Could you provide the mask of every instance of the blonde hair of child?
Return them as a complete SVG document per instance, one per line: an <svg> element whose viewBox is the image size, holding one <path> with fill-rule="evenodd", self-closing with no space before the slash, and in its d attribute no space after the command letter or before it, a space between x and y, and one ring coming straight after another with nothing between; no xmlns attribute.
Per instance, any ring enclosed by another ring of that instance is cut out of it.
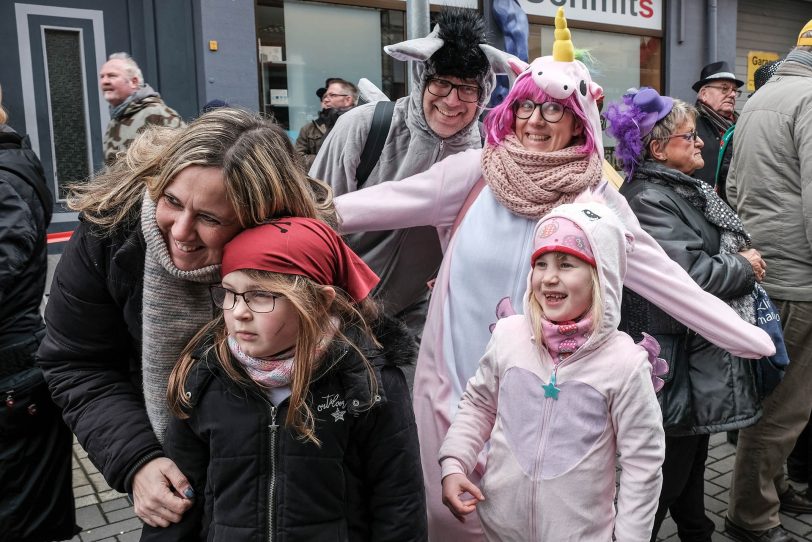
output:
<svg viewBox="0 0 812 542"><path fill-rule="evenodd" d="M603 317L603 296L600 284L599 274L596 267L590 265L592 284L592 304L590 309L592 321L592 331L600 327ZM544 317L544 313L542 308L535 296L532 288L528 288L527 296L528 315L537 345L541 346L545 344L543 335L541 331L541 322ZM556 256L559 260L565 257L564 253L556 252Z"/></svg>
<svg viewBox="0 0 812 542"><path fill-rule="evenodd" d="M302 440L321 445L315 434L315 418L308 401L310 384L315 374L320 370L325 359L319 356L319 343L325 335L333 335L333 341L339 341L359 355L367 370L371 397L378 393L375 372L361 348L344 334L348 328L357 328L376 346L380 346L368 324L378 318L379 310L377 303L368 298L358 303L353 303L346 293L336 287L336 297L331 301L323 286L317 284L307 277L255 270L242 270L264 289L286 298L294 308L298 318L299 330L296 340L288 413L284 424L297 432ZM230 379L247 388L257 386L234 359L227 344L228 336L222 312L218 317L201 329L190 341L184 349L169 378L167 394L170 411L181 419L189 418L186 410L192 406L185 393L185 383L192 368L200 360L192 355L207 336L214 334L214 339L201 358L213 348L223 370ZM334 329L334 317L339 323L339 329Z"/></svg>

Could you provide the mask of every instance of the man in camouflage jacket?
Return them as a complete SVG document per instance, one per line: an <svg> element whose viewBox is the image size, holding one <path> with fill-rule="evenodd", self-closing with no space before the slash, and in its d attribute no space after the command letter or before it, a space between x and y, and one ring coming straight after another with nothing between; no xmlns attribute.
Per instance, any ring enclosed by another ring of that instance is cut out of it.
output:
<svg viewBox="0 0 812 542"><path fill-rule="evenodd" d="M105 163L109 164L114 161L118 153L124 151L140 132L148 125L160 125L172 127L179 127L185 125L177 112L165 104L158 93L144 82L141 70L132 58L126 53L113 53L100 71L100 87L110 106L111 119L107 127L103 143Z"/></svg>

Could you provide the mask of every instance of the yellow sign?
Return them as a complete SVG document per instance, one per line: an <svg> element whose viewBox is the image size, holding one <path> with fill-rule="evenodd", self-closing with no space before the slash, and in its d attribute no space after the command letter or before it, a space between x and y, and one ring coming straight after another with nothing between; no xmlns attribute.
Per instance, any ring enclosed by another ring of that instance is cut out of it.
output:
<svg viewBox="0 0 812 542"><path fill-rule="evenodd" d="M747 90L751 92L755 91L754 78L755 71L761 66L767 62L779 60L779 54L771 52L755 51L748 51L747 68Z"/></svg>

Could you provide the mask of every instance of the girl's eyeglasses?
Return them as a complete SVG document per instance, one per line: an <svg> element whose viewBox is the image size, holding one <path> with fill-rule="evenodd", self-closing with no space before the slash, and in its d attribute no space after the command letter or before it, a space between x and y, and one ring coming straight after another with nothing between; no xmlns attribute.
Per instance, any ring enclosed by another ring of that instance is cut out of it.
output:
<svg viewBox="0 0 812 542"><path fill-rule="evenodd" d="M210 290L211 298L216 307L226 310L233 310L236 305L237 297L242 297L245 303L252 312L259 313L268 313L273 311L275 307L275 301L278 296L269 291L257 290L239 293L217 285L211 285Z"/></svg>
<svg viewBox="0 0 812 542"><path fill-rule="evenodd" d="M557 102L549 101L541 103L537 103L531 100L516 101L513 105L515 116L520 119L529 119L534 114L536 107L540 108L542 118L547 122L554 123L560 121L563 116L565 109L564 105Z"/></svg>
<svg viewBox="0 0 812 542"><path fill-rule="evenodd" d="M695 129L690 132L675 134L660 138L659 139L663 140L667 140L679 137L683 139L688 142L695 142L699 137L697 132Z"/></svg>

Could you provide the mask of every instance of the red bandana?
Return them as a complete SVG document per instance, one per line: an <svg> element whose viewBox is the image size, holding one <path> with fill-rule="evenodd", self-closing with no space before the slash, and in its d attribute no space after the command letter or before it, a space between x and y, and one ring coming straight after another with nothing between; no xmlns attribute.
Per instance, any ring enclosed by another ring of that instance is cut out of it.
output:
<svg viewBox="0 0 812 542"><path fill-rule="evenodd" d="M364 300L380 280L375 274L344 242L333 229L318 220L296 217L285 217L243 231L224 246L221 277L235 270L251 269L306 276L319 284L340 287L356 301Z"/></svg>

